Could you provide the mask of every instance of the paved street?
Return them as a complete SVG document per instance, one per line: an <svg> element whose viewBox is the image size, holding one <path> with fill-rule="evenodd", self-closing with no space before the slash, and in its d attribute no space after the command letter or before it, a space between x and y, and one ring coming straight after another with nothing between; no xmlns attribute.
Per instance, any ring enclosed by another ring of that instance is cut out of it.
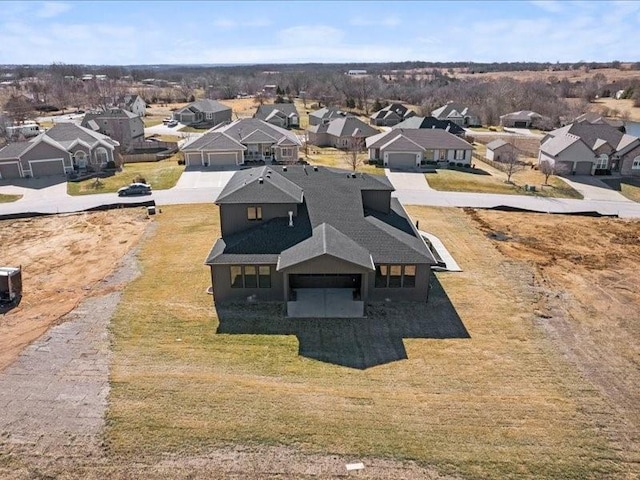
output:
<svg viewBox="0 0 640 480"><path fill-rule="evenodd" d="M396 190L395 195L405 204L433 206L490 208L499 207L509 207L538 212L557 213L596 212L605 215L618 215L625 218L640 218L640 204L628 200L612 190L602 191L597 194L592 189L585 200L547 198L532 196L435 191L429 187L422 173L386 172ZM79 211L107 204L130 203L153 199L159 205L198 203L213 202L233 173L233 171L203 171L186 171L175 187L168 190L155 190L151 196L137 197L119 197L114 193L78 196L73 197L66 195L66 183L60 183L38 188L27 181L22 181L21 186L24 198L16 202L0 204L0 215L4 214L28 212L57 213ZM0 183L0 193L16 193L16 187Z"/></svg>

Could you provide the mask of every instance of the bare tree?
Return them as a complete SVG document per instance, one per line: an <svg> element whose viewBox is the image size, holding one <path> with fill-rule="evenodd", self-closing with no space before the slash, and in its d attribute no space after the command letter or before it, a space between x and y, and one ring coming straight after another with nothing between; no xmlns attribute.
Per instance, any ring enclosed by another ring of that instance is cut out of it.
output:
<svg viewBox="0 0 640 480"><path fill-rule="evenodd" d="M519 151L512 150L502 155L501 162L504 166L504 171L507 175L506 183L512 183L511 179L514 174L525 169L527 165L521 161Z"/></svg>
<svg viewBox="0 0 640 480"><path fill-rule="evenodd" d="M565 174L569 173L566 164L561 164L557 162L550 162L545 160L540 163L540 172L544 175L545 179L544 185L548 185L549 178L553 175L558 175Z"/></svg>
<svg viewBox="0 0 640 480"><path fill-rule="evenodd" d="M363 138L359 137L350 137L347 143L344 153L344 160L347 165L354 171L356 171L358 167L362 165L362 160L360 155L363 150L364 144Z"/></svg>

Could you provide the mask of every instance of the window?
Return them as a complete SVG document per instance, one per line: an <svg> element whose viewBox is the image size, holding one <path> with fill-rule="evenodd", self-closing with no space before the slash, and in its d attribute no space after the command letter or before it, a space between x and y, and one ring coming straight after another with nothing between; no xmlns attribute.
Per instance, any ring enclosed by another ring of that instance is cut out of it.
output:
<svg viewBox="0 0 640 480"><path fill-rule="evenodd" d="M464 150L455 150L454 153L454 159L457 160L464 160L465 152Z"/></svg>
<svg viewBox="0 0 640 480"><path fill-rule="evenodd" d="M262 208L259 206L251 206L247 208L247 219L251 221L254 220L262 220Z"/></svg>
<svg viewBox="0 0 640 480"><path fill-rule="evenodd" d="M99 147L96 151L96 159L99 164L106 164L108 161L108 154L105 148L101 147Z"/></svg>
<svg viewBox="0 0 640 480"><path fill-rule="evenodd" d="M254 266L244 266L244 280L245 288L257 288L258 284L257 277L257 268Z"/></svg>
<svg viewBox="0 0 640 480"><path fill-rule="evenodd" d="M434 160L434 150L432 149L427 149L424 154L424 159L428 161Z"/></svg>
<svg viewBox="0 0 640 480"><path fill-rule="evenodd" d="M291 157L293 154L293 149L291 148L282 148L281 152L283 157Z"/></svg>
<svg viewBox="0 0 640 480"><path fill-rule="evenodd" d="M271 266L255 266L251 265L241 266L237 265L230 267L231 285L232 288L271 288Z"/></svg>
<svg viewBox="0 0 640 480"><path fill-rule="evenodd" d="M634 158L632 165L632 169L637 170L639 170L640 168L640 156L638 156Z"/></svg>
<svg viewBox="0 0 640 480"><path fill-rule="evenodd" d="M231 288L244 288L242 273L242 266L230 266L231 282Z"/></svg>
<svg viewBox="0 0 640 480"><path fill-rule="evenodd" d="M440 149L442 150L439 150L439 160L442 161L446 160L447 158L447 152L448 151Z"/></svg>
<svg viewBox="0 0 640 480"><path fill-rule="evenodd" d="M375 288L414 288L416 284L416 265L376 265L375 284L374 282Z"/></svg>
<svg viewBox="0 0 640 480"><path fill-rule="evenodd" d="M258 269L259 276L258 279L258 284L259 288L271 288L271 270L270 266L259 266Z"/></svg>
<svg viewBox="0 0 640 480"><path fill-rule="evenodd" d="M598 158L595 164L595 169L598 170L607 169L608 161L608 155L604 154L603 154L598 157Z"/></svg>

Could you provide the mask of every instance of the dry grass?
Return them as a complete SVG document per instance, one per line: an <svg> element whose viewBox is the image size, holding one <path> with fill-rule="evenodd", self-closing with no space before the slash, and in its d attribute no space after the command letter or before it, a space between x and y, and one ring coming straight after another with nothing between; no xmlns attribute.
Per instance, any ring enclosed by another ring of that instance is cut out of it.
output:
<svg viewBox="0 0 640 480"><path fill-rule="evenodd" d="M309 146L309 152L308 156L304 156L304 152L300 151L300 155L312 165L317 165L329 167L346 169L351 170L350 160L347 157L346 153L338 149L328 147L324 148L313 146ZM355 171L377 175L385 175L384 168L377 167L376 165L371 165L366 162L368 156L365 152L358 155L360 163L357 167Z"/></svg>
<svg viewBox="0 0 640 480"><path fill-rule="evenodd" d="M1 194L0 192L0 203L9 203L14 202L22 198L22 195L10 194Z"/></svg>
<svg viewBox="0 0 640 480"><path fill-rule="evenodd" d="M604 108L611 110L619 110L619 117L623 117L627 114L629 120L636 121L640 121L640 107L634 107L633 105L634 101L630 99L623 99L617 100L613 98L602 98L594 101L591 106L593 110L600 111Z"/></svg>
<svg viewBox="0 0 640 480"><path fill-rule="evenodd" d="M144 127L147 128L159 125L163 123L162 118L155 116L157 117L150 117L146 116L145 118L144 116Z"/></svg>
<svg viewBox="0 0 640 480"><path fill-rule="evenodd" d="M89 179L78 182L68 182L67 191L69 195L79 195L116 192L120 187L125 186L133 182L136 177L141 176L151 185L153 189L169 189L176 185L185 167L177 164L178 154L167 159L156 162L148 162L125 164L122 171L118 172L113 176L100 179L100 183L96 185L95 179Z"/></svg>
<svg viewBox="0 0 640 480"><path fill-rule="evenodd" d="M629 199L640 203L640 185L638 184L635 185L623 182L621 185L621 189L620 193Z"/></svg>
<svg viewBox="0 0 640 480"><path fill-rule="evenodd" d="M363 370L355 370L300 357L296 337L283 335L216 335L218 322L205 289L211 284L208 269L201 264L220 230L216 206L167 206L157 218L158 228L139 253L144 274L127 288L112 325L114 348L106 439L112 463L153 461L165 454L196 455L219 446L289 445L302 452L343 454L352 458L379 457L407 459L470 478L603 478L620 476L624 468L589 412L607 410L599 394L584 381L547 340L534 315L538 300L533 288L534 272L525 262L508 260L461 210L409 207L415 220L443 239L466 272L437 275L470 334L470 339L404 339L408 359Z"/></svg>

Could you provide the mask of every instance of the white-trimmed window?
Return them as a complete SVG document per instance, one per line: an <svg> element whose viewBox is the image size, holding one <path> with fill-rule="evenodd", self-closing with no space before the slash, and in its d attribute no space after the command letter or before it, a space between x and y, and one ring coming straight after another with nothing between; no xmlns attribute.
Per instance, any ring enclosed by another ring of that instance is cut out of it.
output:
<svg viewBox="0 0 640 480"><path fill-rule="evenodd" d="M293 149L291 148L283 148L282 147L281 152L282 157L289 157L293 156Z"/></svg>
<svg viewBox="0 0 640 480"><path fill-rule="evenodd" d="M464 160L465 155L465 151L463 150L455 150L454 153L454 159L457 160Z"/></svg>
<svg viewBox="0 0 640 480"><path fill-rule="evenodd" d="M443 149L440 149L439 152L439 159L440 161L444 161L447 160L447 150Z"/></svg>
<svg viewBox="0 0 640 480"><path fill-rule="evenodd" d="M102 164L106 164L108 161L108 154L106 149L102 147L98 147L95 153L95 155L97 163Z"/></svg>
<svg viewBox="0 0 640 480"><path fill-rule="evenodd" d="M640 156L638 156L634 158L632 165L632 169L635 170L640 170Z"/></svg>
<svg viewBox="0 0 640 480"><path fill-rule="evenodd" d="M596 161L595 165L595 169L598 170L602 170L607 169L608 165L608 162L609 158L607 154L601 154Z"/></svg>
<svg viewBox="0 0 640 480"><path fill-rule="evenodd" d="M85 167L87 162L86 159L87 155L84 151L80 150L74 153L74 161L77 166L81 167Z"/></svg>

